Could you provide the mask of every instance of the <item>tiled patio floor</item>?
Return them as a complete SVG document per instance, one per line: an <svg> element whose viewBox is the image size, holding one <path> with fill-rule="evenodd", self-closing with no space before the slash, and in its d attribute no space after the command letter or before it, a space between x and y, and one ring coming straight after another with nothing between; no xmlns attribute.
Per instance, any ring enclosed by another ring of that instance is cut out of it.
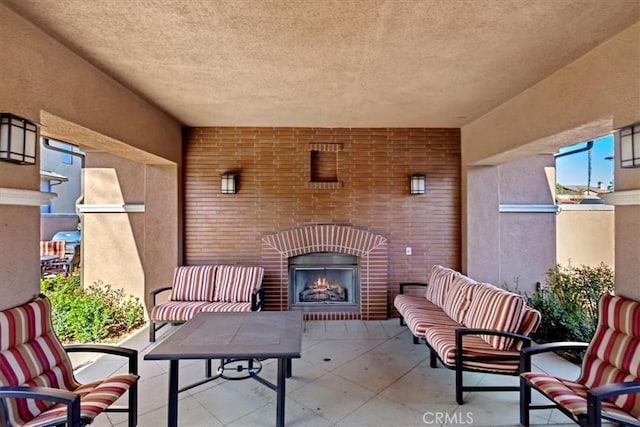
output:
<svg viewBox="0 0 640 427"><path fill-rule="evenodd" d="M418 426L431 425L518 426L518 392L473 392L465 394L465 405L456 405L454 394L454 372L440 366L436 369L430 368L425 344L414 345L407 329L399 326L397 318L384 321L308 321L304 327L302 359L293 359L293 377L287 381L286 426ZM272 426L275 422L275 392L253 380L235 381L217 380L180 394L179 420L180 426ZM151 348L146 327L123 344L140 350L139 426L165 426L167 412L168 362L144 361L141 357ZM535 362L537 370L573 378L577 377L580 368L555 355L540 355ZM78 378L83 381L122 370L122 364L108 355L78 370ZM573 425L567 417L555 410L532 411L532 425ZM518 384L517 377L465 373L465 384ZM180 378L182 385L202 378L204 367L200 360L181 362ZM126 414L103 414L96 419L94 426L126 425ZM263 361L263 376L275 383L276 361ZM159 336L158 341L177 327L164 327Z"/></svg>

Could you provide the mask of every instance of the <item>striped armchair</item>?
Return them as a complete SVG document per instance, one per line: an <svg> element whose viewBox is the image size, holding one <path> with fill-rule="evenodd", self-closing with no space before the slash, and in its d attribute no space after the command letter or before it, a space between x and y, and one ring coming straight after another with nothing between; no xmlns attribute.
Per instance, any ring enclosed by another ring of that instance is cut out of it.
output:
<svg viewBox="0 0 640 427"><path fill-rule="evenodd" d="M596 331L591 343L556 343L544 344L523 349L521 358L520 419L521 424L528 426L530 421L529 411L535 409L557 408L580 426L599 427L603 419L623 425L640 426L640 303L619 296L605 295L599 300L599 319ZM531 372L531 357L537 354L560 349L586 349L579 377L575 380L554 377L544 373ZM536 390L554 403L549 405L531 405L531 389Z"/></svg>
<svg viewBox="0 0 640 427"><path fill-rule="evenodd" d="M52 426L65 424L74 427L89 424L102 412L129 412L129 426L137 425L137 351L120 347L101 345L78 345L63 347L52 330L50 302L43 294L26 304L0 312L0 426ZM84 384L79 383L74 377L71 362L67 353L82 351L97 352L121 356L128 358L129 373L113 375L107 378ZM123 408L111 404L128 392L128 406Z"/></svg>
<svg viewBox="0 0 640 427"><path fill-rule="evenodd" d="M157 330L169 323L179 324L188 321L201 311L210 312L227 312L258 311L262 310L263 302L263 294L262 283L264 272L263 267L224 265L196 265L175 267L172 286L162 287L151 292L152 303L149 316L150 320L149 337L150 342L155 342ZM157 304L157 296L164 291L170 291L168 301Z"/></svg>

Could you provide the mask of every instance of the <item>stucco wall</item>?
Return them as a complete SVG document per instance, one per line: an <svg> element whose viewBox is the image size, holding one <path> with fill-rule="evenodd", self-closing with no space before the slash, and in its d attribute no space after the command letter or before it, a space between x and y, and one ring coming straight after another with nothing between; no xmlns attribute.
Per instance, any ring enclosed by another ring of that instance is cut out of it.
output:
<svg viewBox="0 0 640 427"><path fill-rule="evenodd" d="M495 198L495 187L482 188L474 184L477 172L473 165L492 165L527 156L534 152L552 152L569 143L571 137L596 137L613 130L640 121L640 24L639 22L591 51L584 56L477 120L462 128L463 200L463 268L473 275L473 269L482 264L482 255L478 253L486 236L492 234L491 230L473 228L471 223L477 211L487 211L483 200ZM640 251L637 237L629 230L636 230L640 221L640 206L631 206L616 210L616 293L640 298L640 286L637 278L640 277ZM616 190L640 188L640 170L622 170L616 165L615 176ZM533 260L537 260L541 253L532 249L524 251ZM491 264L496 262L488 255L484 259ZM495 228L497 223L489 221L486 226ZM523 176L522 185L527 184ZM475 190L484 192L478 195Z"/></svg>
<svg viewBox="0 0 640 427"><path fill-rule="evenodd" d="M475 280L504 285L524 291L533 291L537 282L544 280L544 273L555 261L555 212L535 212L536 206L553 206L553 198L549 187L546 170L553 162L553 157L549 155L537 155L506 163L499 166L481 166L468 169L467 203L472 209L468 216L468 230L473 239L468 239L466 273ZM503 207L508 205L523 206L522 212L504 211Z"/></svg>
<svg viewBox="0 0 640 427"><path fill-rule="evenodd" d="M0 111L13 113L35 121L42 121L42 112L47 111L85 128L154 154L177 164L181 163L181 125L98 70L0 3L0 35L5 60L0 62ZM39 292L38 244L40 237L40 218L39 207L16 207L0 205L0 248L4 261L0 267L0 308L10 307L23 302ZM3 162L0 165L0 187L33 190L39 190L39 166L19 166ZM178 244L177 229L170 230L175 233L159 244ZM173 206L172 221L177 222L177 206ZM52 129L44 127L41 132L45 134ZM177 184L172 187L177 192Z"/></svg>
<svg viewBox="0 0 640 427"><path fill-rule="evenodd" d="M557 262L564 265L579 266L583 265L596 266L603 263L614 269L615 237L615 212L613 207L601 205L563 205L557 217L556 235L557 245Z"/></svg>

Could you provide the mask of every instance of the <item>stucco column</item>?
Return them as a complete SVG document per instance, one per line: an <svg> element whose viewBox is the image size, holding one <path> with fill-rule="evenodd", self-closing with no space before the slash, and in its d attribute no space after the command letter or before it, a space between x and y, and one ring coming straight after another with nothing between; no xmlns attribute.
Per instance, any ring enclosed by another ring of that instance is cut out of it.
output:
<svg viewBox="0 0 640 427"><path fill-rule="evenodd" d="M466 274L475 280L488 282L500 286L507 284L512 290L517 286L519 290L529 292L534 290L537 282L543 282L545 273L555 262L555 208L547 168L553 164L553 155L536 155L497 166L468 167L467 172L466 224Z"/></svg>

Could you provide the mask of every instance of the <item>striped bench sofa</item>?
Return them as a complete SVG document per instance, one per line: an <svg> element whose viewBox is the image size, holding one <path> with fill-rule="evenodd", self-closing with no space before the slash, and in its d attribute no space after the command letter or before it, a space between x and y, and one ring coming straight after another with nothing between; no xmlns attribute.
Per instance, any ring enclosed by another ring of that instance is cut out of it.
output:
<svg viewBox="0 0 640 427"><path fill-rule="evenodd" d="M522 351L522 363L520 405L520 423L528 427L530 420L529 410L557 408L579 425L593 427L600 427L602 419L621 425L640 426L640 302L621 297L606 294L599 299L599 319L595 334L590 343L550 343L532 346ZM532 356L546 352L567 349L587 349L582 364L580 375L574 381L538 372L531 372ZM531 389L536 390L551 401L552 405L531 405Z"/></svg>
<svg viewBox="0 0 640 427"><path fill-rule="evenodd" d="M400 316L401 326L406 323L413 335L415 345L423 340L430 351L430 366L436 369L438 360L446 367L455 371L455 396L458 404L463 404L463 391L520 391L518 386L465 386L463 382L463 372L470 371L518 376L520 372L520 349L531 344L530 336L540 324L540 313L527 305L522 296L486 283L479 283L449 268L436 265L432 268L429 283L400 283L400 292L393 302ZM405 289L414 288L414 294L406 294ZM415 288L425 290L415 295Z"/></svg>
<svg viewBox="0 0 640 427"><path fill-rule="evenodd" d="M207 312L231 312L260 311L263 307L263 294L262 283L264 272L263 267L226 265L198 265L176 267L171 286L162 287L151 292L152 303L149 316L150 323L149 332L149 342L155 342L156 332L163 326L170 323L177 324L186 322L202 311ZM164 291L170 291L167 302L157 303L157 296Z"/></svg>
<svg viewBox="0 0 640 427"><path fill-rule="evenodd" d="M33 300L20 306L0 311L0 426L45 426L64 425L76 427L90 424L101 412L129 412L129 426L137 426L137 350L107 345L73 345L63 347L55 335L52 327L50 302L43 294ZM82 384L75 379L71 362L68 356L68 352L94 352L119 356L128 359L128 373L115 374L103 379ZM128 407L111 405L128 391Z"/></svg>

